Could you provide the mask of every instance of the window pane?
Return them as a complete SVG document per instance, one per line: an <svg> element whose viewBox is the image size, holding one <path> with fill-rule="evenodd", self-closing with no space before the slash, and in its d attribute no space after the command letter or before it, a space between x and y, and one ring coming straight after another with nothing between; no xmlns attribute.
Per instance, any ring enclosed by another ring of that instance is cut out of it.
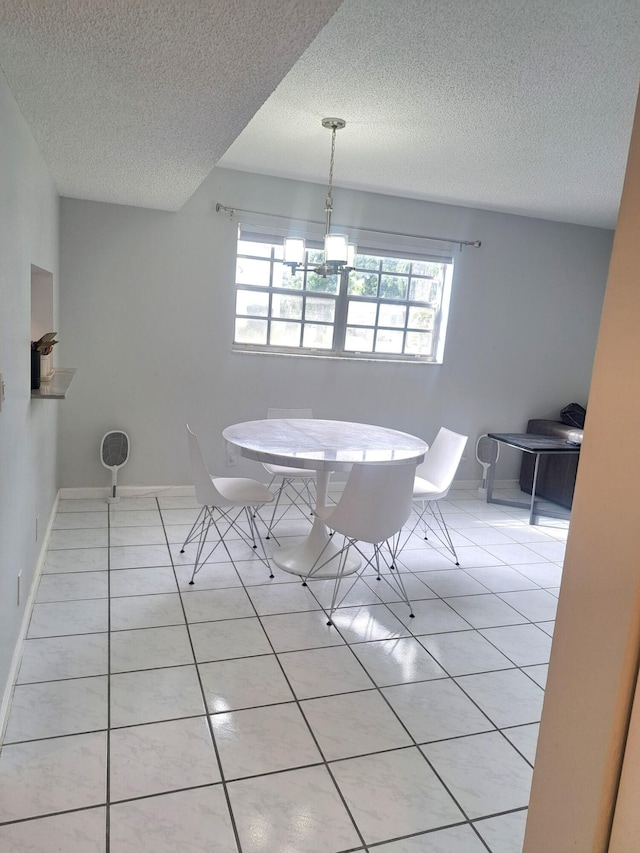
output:
<svg viewBox="0 0 640 853"><path fill-rule="evenodd" d="M305 323L304 327L303 342L303 346L309 348L330 349L333 345L333 326Z"/></svg>
<svg viewBox="0 0 640 853"><path fill-rule="evenodd" d="M302 296L293 293L289 294L280 294L274 293L272 300L272 316L284 319L301 319L303 302Z"/></svg>
<svg viewBox="0 0 640 853"><path fill-rule="evenodd" d="M409 296L410 300L414 301L433 302L437 300L438 292L438 283L432 279L412 278L410 287Z"/></svg>
<svg viewBox="0 0 640 853"><path fill-rule="evenodd" d="M400 327L404 328L406 315L406 307L402 305L391 305L383 304L380 306L378 323L381 326L387 326Z"/></svg>
<svg viewBox="0 0 640 853"><path fill-rule="evenodd" d="M404 273L408 274L410 271L410 261L396 258L385 258L383 261L382 268L384 272L400 273Z"/></svg>
<svg viewBox="0 0 640 853"><path fill-rule="evenodd" d="M368 274L356 271L350 274L348 282L348 295L360 295L377 297L378 292L379 275L371 273Z"/></svg>
<svg viewBox="0 0 640 853"><path fill-rule="evenodd" d="M246 258L238 258L236 272L236 284L250 284L258 286L268 287L270 282L270 275L271 265L270 261L255 260Z"/></svg>
<svg viewBox="0 0 640 853"><path fill-rule="evenodd" d="M410 307L409 312L409 316L408 327L413 328L422 329L426 331L432 331L434 327L435 315L435 309L423 307Z"/></svg>
<svg viewBox="0 0 640 853"><path fill-rule="evenodd" d="M380 296L385 298L406 299L408 279L403 277L384 275L381 277L380 290Z"/></svg>
<svg viewBox="0 0 640 853"><path fill-rule="evenodd" d="M292 275L290 268L283 265L280 265L281 275L280 281L283 288L302 290L304 282L304 273L299 271Z"/></svg>
<svg viewBox="0 0 640 853"><path fill-rule="evenodd" d="M372 352L373 348L373 343L374 333L372 329L368 329L347 327L345 339L345 350L350 351Z"/></svg>
<svg viewBox="0 0 640 853"><path fill-rule="evenodd" d="M379 270L380 266L380 258L376 256L358 254L356 257L356 269L375 270Z"/></svg>
<svg viewBox="0 0 640 853"><path fill-rule="evenodd" d="M269 343L276 346L299 347L300 343L301 324L292 322L272 321L271 326L270 339Z"/></svg>
<svg viewBox="0 0 640 853"><path fill-rule="evenodd" d="M436 262L420 261L414 261L412 264L412 274L419 276L426 276L430 277L437 276L442 269L442 265Z"/></svg>
<svg viewBox="0 0 640 853"><path fill-rule="evenodd" d="M246 314L254 316L268 316L268 293L245 290L238 290L236 298L236 314Z"/></svg>
<svg viewBox="0 0 640 853"><path fill-rule="evenodd" d="M267 342L267 320L257 320L237 318L235 326L235 342L245 344L256 344L265 345Z"/></svg>
<svg viewBox="0 0 640 853"><path fill-rule="evenodd" d="M377 303L373 302L362 302L353 300L349 300L347 323L352 324L356 324L374 326L376 319L376 315Z"/></svg>
<svg viewBox="0 0 640 853"><path fill-rule="evenodd" d="M306 287L308 291L337 294L339 289L339 276L331 276L323 277L312 272L308 272L307 275L307 280Z"/></svg>
<svg viewBox="0 0 640 853"><path fill-rule="evenodd" d="M378 353L389 353L398 354L402 353L404 333L399 331L378 330L376 337L375 351Z"/></svg>
<svg viewBox="0 0 640 853"><path fill-rule="evenodd" d="M413 355L422 355L426 356L431 354L432 342L432 333L408 332L405 347L405 353Z"/></svg>
<svg viewBox="0 0 640 853"><path fill-rule="evenodd" d="M238 240L237 254L242 255L250 255L268 258L271 256L271 244L267 243Z"/></svg>
<svg viewBox="0 0 640 853"><path fill-rule="evenodd" d="M308 297L306 301L305 320L313 320L333 323L335 316L335 301L330 299L323 299L312 297Z"/></svg>

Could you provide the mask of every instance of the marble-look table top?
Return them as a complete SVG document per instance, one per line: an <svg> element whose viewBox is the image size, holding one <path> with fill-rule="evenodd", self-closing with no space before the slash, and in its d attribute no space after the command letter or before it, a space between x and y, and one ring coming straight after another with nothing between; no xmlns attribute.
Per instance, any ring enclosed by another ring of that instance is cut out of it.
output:
<svg viewBox="0 0 640 853"><path fill-rule="evenodd" d="M411 461L421 462L428 448L427 444L416 436L379 426L351 422L305 418L301 419L269 419L250 421L230 426L223 430L223 438L231 444L239 448L243 456L257 461L317 470L345 471L350 469L353 463L399 464Z"/></svg>

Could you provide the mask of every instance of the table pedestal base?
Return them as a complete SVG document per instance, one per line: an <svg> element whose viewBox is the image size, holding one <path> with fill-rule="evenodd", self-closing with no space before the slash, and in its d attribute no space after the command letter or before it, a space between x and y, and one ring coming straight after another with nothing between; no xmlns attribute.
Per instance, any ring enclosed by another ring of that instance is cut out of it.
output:
<svg viewBox="0 0 640 853"><path fill-rule="evenodd" d="M318 571L313 573L312 578L323 579L335 578L338 574L340 557L338 556L339 548L333 544L325 523L316 515L310 533L303 542L274 549L272 559L277 566L287 572L306 577L319 559L323 566ZM330 472L318 471L316 475L316 509L319 511L325 508ZM342 575L352 574L361 566L360 557L349 554Z"/></svg>

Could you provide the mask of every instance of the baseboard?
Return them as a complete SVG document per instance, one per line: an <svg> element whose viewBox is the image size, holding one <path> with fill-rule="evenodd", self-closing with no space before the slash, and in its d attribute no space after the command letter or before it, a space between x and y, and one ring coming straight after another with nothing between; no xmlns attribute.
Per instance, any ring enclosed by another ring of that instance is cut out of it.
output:
<svg viewBox="0 0 640 853"><path fill-rule="evenodd" d="M46 557L51 532L56 515L60 493L58 492L55 498L41 546L31 586L25 606L22 621L16 642L0 707L0 744L4 738L13 691L18 674L23 648L24 641L26 637L40 578Z"/></svg>

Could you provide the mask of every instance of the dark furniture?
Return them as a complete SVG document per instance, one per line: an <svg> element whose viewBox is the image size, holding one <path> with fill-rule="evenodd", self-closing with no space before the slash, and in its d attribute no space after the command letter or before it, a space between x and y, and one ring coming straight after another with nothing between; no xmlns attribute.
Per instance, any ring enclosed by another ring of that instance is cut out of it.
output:
<svg viewBox="0 0 640 853"><path fill-rule="evenodd" d="M537 496L557 503L566 508L571 509L579 457L576 453L569 455L546 455L540 458L536 487ZM533 419L528 422L526 433L531 434L551 436L568 441L582 442L583 430L557 421L541 419ZM535 459L525 452L522 460L519 483L522 490L531 494Z"/></svg>
<svg viewBox="0 0 640 853"><path fill-rule="evenodd" d="M539 509L541 495L537 491L538 477L542 461L552 456L567 457L577 457L580 451L580 444L562 437L535 434L509 433L489 433L488 436L495 441L523 451L525 455L530 456L533 461L533 473L531 491L531 500L527 502L493 498L493 488L495 472L495 463L489 467L487 482L487 502L529 509L529 523L534 525L539 514L559 518L568 518L568 512L558 507L558 512L545 505L544 509Z"/></svg>

